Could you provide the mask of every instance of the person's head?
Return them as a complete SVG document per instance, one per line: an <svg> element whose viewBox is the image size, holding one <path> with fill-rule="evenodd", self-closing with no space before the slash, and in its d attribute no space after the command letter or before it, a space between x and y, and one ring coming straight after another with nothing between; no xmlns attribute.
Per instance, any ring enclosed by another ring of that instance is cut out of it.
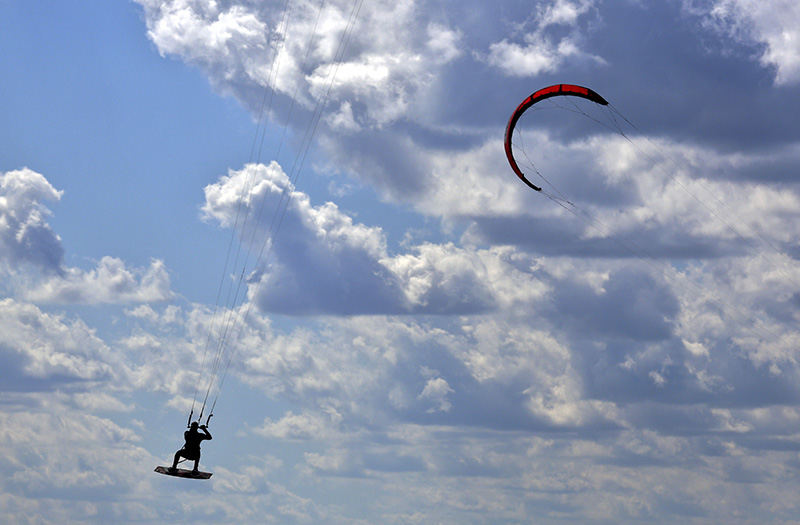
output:
<svg viewBox="0 0 800 525"><path fill-rule="evenodd" d="M197 430L199 423L196 421L195 421L191 423L191 429L193 430Z"/></svg>

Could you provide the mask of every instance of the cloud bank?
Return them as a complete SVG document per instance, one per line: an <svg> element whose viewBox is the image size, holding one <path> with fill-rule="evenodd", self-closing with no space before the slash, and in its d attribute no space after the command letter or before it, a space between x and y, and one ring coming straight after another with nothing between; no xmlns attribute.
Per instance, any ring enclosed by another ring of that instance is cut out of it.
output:
<svg viewBox="0 0 800 525"><path fill-rule="evenodd" d="M44 204L70 198L32 170L5 172L0 180L0 259L7 296L0 300L1 505L9 519L49 522L195 521L305 523L465 523L652 522L790 523L797 516L798 322L800 307L796 238L798 141L790 5L737 2L665 3L567 1L426 3L413 1L365 3L351 24L352 3L273 2L141 0L144 28L158 52L200 68L220 93L232 94L258 118L264 94L274 93L268 122L289 136L295 154L317 108L322 110L307 168L339 185L361 185L378 194L382 213L358 215L359 204L304 190L280 158L236 166L204 188L203 219L234 234L233 285L241 274L242 292L232 304L194 304L171 291L167 264L156 258L144 269L109 254L87 270L68 266ZM641 125L625 135L578 128L542 114L530 127L531 161L565 196L550 200L520 185L504 162L501 140L508 113L533 89L564 79L593 85ZM223 357L233 357L202 463L216 473L211 482L177 494L175 480L150 473L174 453L193 397L208 379L214 336L234 323ZM398 207L434 232L423 240L395 220ZM409 234L394 243L389 229Z"/></svg>

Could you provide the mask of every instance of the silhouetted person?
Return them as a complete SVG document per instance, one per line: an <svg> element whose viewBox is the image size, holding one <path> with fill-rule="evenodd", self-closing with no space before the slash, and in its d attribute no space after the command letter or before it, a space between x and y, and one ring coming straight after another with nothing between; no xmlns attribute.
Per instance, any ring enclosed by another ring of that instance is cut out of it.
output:
<svg viewBox="0 0 800 525"><path fill-rule="evenodd" d="M198 425L198 422L192 422L190 429L184 432L185 443L182 449L178 450L175 454L172 469L176 469L180 458L182 457L194 461L193 473L198 472L200 456L200 445L203 440L211 440L212 436L208 431L206 425ZM198 428L204 432L202 433L198 432Z"/></svg>

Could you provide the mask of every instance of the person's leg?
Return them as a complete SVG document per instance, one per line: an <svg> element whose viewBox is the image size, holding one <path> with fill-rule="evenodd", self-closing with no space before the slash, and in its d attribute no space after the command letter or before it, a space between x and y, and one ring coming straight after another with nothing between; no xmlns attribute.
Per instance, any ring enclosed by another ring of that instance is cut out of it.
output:
<svg viewBox="0 0 800 525"><path fill-rule="evenodd" d="M199 462L199 457L194 461L194 465L193 472L198 472Z"/></svg>
<svg viewBox="0 0 800 525"><path fill-rule="evenodd" d="M171 468L173 469L177 468L177 466L181 456L181 452L180 450L175 453L174 458L173 464Z"/></svg>

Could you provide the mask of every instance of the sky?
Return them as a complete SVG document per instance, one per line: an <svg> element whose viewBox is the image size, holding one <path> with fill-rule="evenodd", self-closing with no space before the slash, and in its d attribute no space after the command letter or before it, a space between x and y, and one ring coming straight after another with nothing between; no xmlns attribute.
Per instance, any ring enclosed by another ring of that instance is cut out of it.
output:
<svg viewBox="0 0 800 525"><path fill-rule="evenodd" d="M800 6L789 0L500 0L490 3L474 0L0 0L0 511L8 523L640 523L798 523L800 479L800 244ZM560 82L589 86L611 102L607 107L562 96L536 105L520 119L513 151L540 194L519 181L503 152L506 122L523 99L538 89ZM202 411L214 440L203 442L201 468L214 473L208 482L156 475L181 445L188 418Z"/></svg>

